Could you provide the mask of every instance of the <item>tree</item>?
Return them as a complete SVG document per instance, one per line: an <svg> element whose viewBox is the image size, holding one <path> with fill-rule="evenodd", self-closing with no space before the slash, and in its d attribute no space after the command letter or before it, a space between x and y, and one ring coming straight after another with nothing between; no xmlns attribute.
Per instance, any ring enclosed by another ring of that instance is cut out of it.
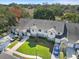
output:
<svg viewBox="0 0 79 59"><path fill-rule="evenodd" d="M48 9L51 9L53 12L55 16L62 16L63 14L63 7L62 9L60 5L54 5L56 6L52 6Z"/></svg>
<svg viewBox="0 0 79 59"><path fill-rule="evenodd" d="M17 23L19 21L19 17L20 19L22 14L22 9L18 6L12 6L14 7L10 7L9 10L12 14L13 13L16 17Z"/></svg>
<svg viewBox="0 0 79 59"><path fill-rule="evenodd" d="M0 33L2 33L9 30L11 26L12 26L16 25L16 21L15 16L11 13L9 12L8 7L1 7L0 10Z"/></svg>
<svg viewBox="0 0 79 59"><path fill-rule="evenodd" d="M33 16L35 19L46 19L55 20L55 17L52 11L48 9L42 8L39 9L38 7L37 11L36 9Z"/></svg>
<svg viewBox="0 0 79 59"><path fill-rule="evenodd" d="M75 13L65 13L65 15L61 17L62 20L66 20L70 22L79 23L79 14Z"/></svg>
<svg viewBox="0 0 79 59"><path fill-rule="evenodd" d="M25 9L21 9L23 10L22 13L21 17L24 18L30 18L30 16L29 11L28 13Z"/></svg>
<svg viewBox="0 0 79 59"><path fill-rule="evenodd" d="M0 6L0 18L4 17L5 14L7 10L7 7Z"/></svg>
<svg viewBox="0 0 79 59"><path fill-rule="evenodd" d="M16 6L18 4L16 3L12 3L7 6L13 7L11 6Z"/></svg>
<svg viewBox="0 0 79 59"><path fill-rule="evenodd" d="M5 17L5 18L8 22L8 25L11 26L15 26L17 22L16 20L16 16L8 11L7 10Z"/></svg>

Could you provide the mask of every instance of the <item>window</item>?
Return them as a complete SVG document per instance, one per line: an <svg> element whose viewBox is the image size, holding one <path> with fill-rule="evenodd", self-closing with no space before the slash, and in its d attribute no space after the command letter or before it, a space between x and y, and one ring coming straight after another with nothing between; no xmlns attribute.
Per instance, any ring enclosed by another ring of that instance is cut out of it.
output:
<svg viewBox="0 0 79 59"><path fill-rule="evenodd" d="M30 30L28 28L27 31L28 32L30 33Z"/></svg>
<svg viewBox="0 0 79 59"><path fill-rule="evenodd" d="M35 26L35 24L32 25Z"/></svg>
<svg viewBox="0 0 79 59"><path fill-rule="evenodd" d="M57 33L60 34L60 32Z"/></svg>
<svg viewBox="0 0 79 59"><path fill-rule="evenodd" d="M53 35L52 31L50 34Z"/></svg>
<svg viewBox="0 0 79 59"><path fill-rule="evenodd" d="M56 26L53 27L56 29Z"/></svg>
<svg viewBox="0 0 79 59"><path fill-rule="evenodd" d="M40 32L41 32L41 29L37 30Z"/></svg>
<svg viewBox="0 0 79 59"><path fill-rule="evenodd" d="M32 30L33 32L35 31L33 30Z"/></svg>
<svg viewBox="0 0 79 59"><path fill-rule="evenodd" d="M47 31L44 32L47 33Z"/></svg>

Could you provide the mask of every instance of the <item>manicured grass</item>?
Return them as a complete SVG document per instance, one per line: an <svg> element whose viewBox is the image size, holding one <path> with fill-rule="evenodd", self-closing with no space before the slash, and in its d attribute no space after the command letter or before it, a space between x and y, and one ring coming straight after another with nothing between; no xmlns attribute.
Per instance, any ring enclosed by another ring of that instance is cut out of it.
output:
<svg viewBox="0 0 79 59"><path fill-rule="evenodd" d="M36 55L36 54L44 59L50 59L51 55L50 51L49 53L49 48L45 47L41 45L37 45L34 47L29 46L29 42L25 42L17 51L18 51L22 53L30 55Z"/></svg>
<svg viewBox="0 0 79 59"><path fill-rule="evenodd" d="M37 55L43 58L44 59L51 59L51 53L54 43L43 38L37 38L31 37L28 39L29 40L25 42L22 46L17 49L17 51L21 52L22 53L30 55L35 55L33 56Z"/></svg>
<svg viewBox="0 0 79 59"><path fill-rule="evenodd" d="M12 41L11 45L8 46L8 48L12 48L14 46L19 42L17 40L13 42Z"/></svg>

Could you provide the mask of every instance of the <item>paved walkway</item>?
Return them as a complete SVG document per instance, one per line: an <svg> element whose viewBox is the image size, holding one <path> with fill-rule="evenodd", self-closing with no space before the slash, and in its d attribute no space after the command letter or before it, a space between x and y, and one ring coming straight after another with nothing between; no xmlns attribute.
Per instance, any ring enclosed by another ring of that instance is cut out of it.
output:
<svg viewBox="0 0 79 59"><path fill-rule="evenodd" d="M28 40L29 37L27 37L21 40L25 40L21 42L19 42L10 50L16 51L26 40Z"/></svg>
<svg viewBox="0 0 79 59"><path fill-rule="evenodd" d="M38 59L42 59L42 58L38 56L27 55L16 51L10 50L12 49L7 48L6 50L10 52L18 55L25 58L31 58L36 59L36 56L37 58Z"/></svg>
<svg viewBox="0 0 79 59"><path fill-rule="evenodd" d="M10 50L16 51L25 41L21 42L19 42Z"/></svg>
<svg viewBox="0 0 79 59"><path fill-rule="evenodd" d="M22 39L23 41L22 42L18 42L12 49L6 48L6 52L4 52L10 55L13 55L13 53L25 58L30 58L37 59L35 58L39 59L43 59L42 58L38 56L28 55L15 51L26 41L29 37L24 37L26 38Z"/></svg>

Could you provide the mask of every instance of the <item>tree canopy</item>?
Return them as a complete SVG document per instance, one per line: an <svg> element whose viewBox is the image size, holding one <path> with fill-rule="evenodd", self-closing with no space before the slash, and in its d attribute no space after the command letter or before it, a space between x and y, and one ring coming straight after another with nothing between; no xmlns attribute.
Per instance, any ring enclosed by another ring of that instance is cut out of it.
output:
<svg viewBox="0 0 79 59"><path fill-rule="evenodd" d="M66 21L70 22L79 23L79 5L68 5L54 4L48 5L50 4L42 4L44 5L36 4L37 5L33 4L20 4L12 3L8 5L0 4L0 31L3 30L3 31L9 29L11 25L12 26L13 26L17 24L17 23L16 19L23 18L31 18L29 17L36 19L44 19L51 20L55 20L59 19L61 21L65 20Z"/></svg>
<svg viewBox="0 0 79 59"><path fill-rule="evenodd" d="M46 19L55 20L55 17L52 11L48 9L44 8L40 8L39 10L39 8L34 11L34 16L32 16L36 19Z"/></svg>
<svg viewBox="0 0 79 59"><path fill-rule="evenodd" d="M63 17L62 15L62 20L68 20L66 21L72 22L79 23L79 14L73 13L66 13Z"/></svg>
<svg viewBox="0 0 79 59"><path fill-rule="evenodd" d="M1 6L0 11L0 32L1 32L9 30L10 26L12 26L16 25L16 20L14 15L13 14L9 12L8 7L4 7L2 8Z"/></svg>

